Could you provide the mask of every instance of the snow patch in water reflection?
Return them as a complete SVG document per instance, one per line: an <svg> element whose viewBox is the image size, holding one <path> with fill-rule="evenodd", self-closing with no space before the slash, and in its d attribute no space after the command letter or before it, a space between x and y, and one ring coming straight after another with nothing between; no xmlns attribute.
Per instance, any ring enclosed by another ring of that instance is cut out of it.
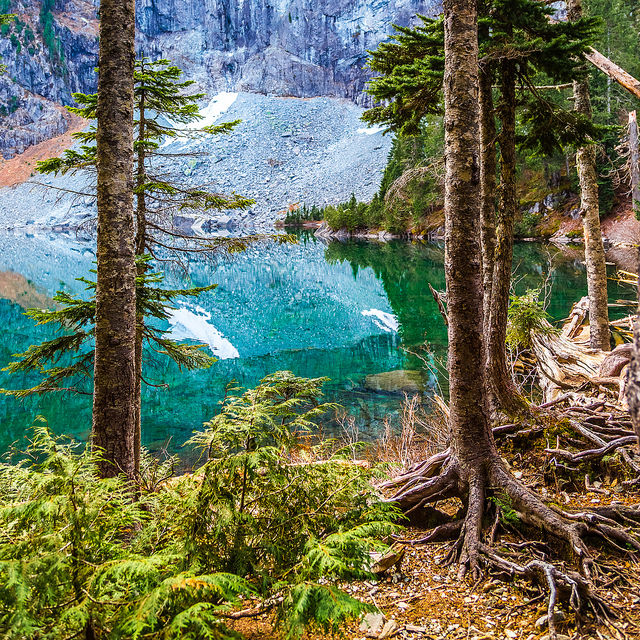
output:
<svg viewBox="0 0 640 640"><path fill-rule="evenodd" d="M182 305L180 308L172 310L169 319L171 328L170 337L176 340L195 340L207 344L215 356L221 360L239 358L239 353L232 343L227 339L212 325L208 322L212 315L201 307L195 306L192 310Z"/></svg>
<svg viewBox="0 0 640 640"><path fill-rule="evenodd" d="M369 309L361 312L363 316L374 318L373 319L374 324L386 332L397 332L399 328L399 322L395 315L376 309Z"/></svg>

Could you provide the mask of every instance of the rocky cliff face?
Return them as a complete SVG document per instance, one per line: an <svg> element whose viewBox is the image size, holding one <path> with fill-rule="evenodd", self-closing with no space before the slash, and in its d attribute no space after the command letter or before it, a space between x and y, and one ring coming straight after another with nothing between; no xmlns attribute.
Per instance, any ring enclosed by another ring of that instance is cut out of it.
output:
<svg viewBox="0 0 640 640"><path fill-rule="evenodd" d="M369 75L364 67L368 50L373 48L391 32L393 23L408 24L414 20L417 13L432 15L439 10L440 0L206 0L140 0L138 13L140 45L149 55L163 54L173 59L206 86L221 90L247 91L283 96L305 97L322 95L348 98L361 103L367 99L362 90Z"/></svg>
<svg viewBox="0 0 640 640"><path fill-rule="evenodd" d="M72 92L94 90L96 83L95 69L98 50L98 25L96 9L97 1L89 0L3 0L7 10L16 16L15 20L2 30L0 37L0 57L8 69L0 77L0 154L6 157L22 152L25 148L65 131L69 120L59 105L72 103ZM5 9L1 0L0 6Z"/></svg>
<svg viewBox="0 0 640 640"><path fill-rule="evenodd" d="M373 48L391 32L393 23L408 24L420 13L431 15L439 10L441 0L138 0L138 50L150 57L164 56L171 59L210 94L222 90L255 92L279 96L309 97L318 95L348 98L362 104L368 101L363 91L368 75L365 65L367 50ZM16 14L17 20L0 35L0 55L7 66L7 73L0 78L0 153L8 158L32 144L65 130L65 118L52 104L70 104L72 91L95 91L96 80L94 71L98 49L97 0L0 0L0 8Z"/></svg>

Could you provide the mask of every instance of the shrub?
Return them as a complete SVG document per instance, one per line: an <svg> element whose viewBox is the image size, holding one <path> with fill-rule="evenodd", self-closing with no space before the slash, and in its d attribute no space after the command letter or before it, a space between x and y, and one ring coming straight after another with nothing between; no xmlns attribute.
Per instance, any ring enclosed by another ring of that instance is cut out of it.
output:
<svg viewBox="0 0 640 640"><path fill-rule="evenodd" d="M515 221L514 232L515 237L520 238L528 238L538 236L537 226L541 221L543 216L541 212L535 212L528 209L523 211L520 218Z"/></svg>
<svg viewBox="0 0 640 640"><path fill-rule="evenodd" d="M508 316L508 323L506 341L508 346L512 348L531 348L531 331L535 330L548 333L553 330L548 321L549 317L540 298L541 289L528 289L523 296L511 295Z"/></svg>
<svg viewBox="0 0 640 640"><path fill-rule="evenodd" d="M300 443L321 413L333 406L320 403L322 379L309 380L278 371L247 392L232 388L218 413L192 441L207 460L195 473L171 478L176 460L155 461L145 453L136 501L132 499L132 487L122 478L100 479L96 473L99 454L76 443L53 437L44 421L36 423L29 448L21 461L0 463L0 627L0 637L55 640L72 637L220 639L239 637L224 625L224 613L245 598L261 599L267 607L277 603L279 624L289 637L297 637L309 623L334 631L342 620L372 608L340 591L334 584L340 579L370 576L368 551L387 547L377 540L394 530L395 508L380 503L370 481L379 473L346 463L338 457L318 458L318 446Z"/></svg>

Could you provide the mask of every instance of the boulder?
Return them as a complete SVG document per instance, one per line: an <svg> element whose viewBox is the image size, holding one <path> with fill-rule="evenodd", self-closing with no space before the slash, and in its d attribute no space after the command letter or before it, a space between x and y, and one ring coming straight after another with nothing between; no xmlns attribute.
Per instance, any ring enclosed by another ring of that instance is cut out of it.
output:
<svg viewBox="0 0 640 640"><path fill-rule="evenodd" d="M422 378L421 372L417 370L395 370L366 376L364 383L364 387L373 391L389 393L422 393L425 389L425 384Z"/></svg>

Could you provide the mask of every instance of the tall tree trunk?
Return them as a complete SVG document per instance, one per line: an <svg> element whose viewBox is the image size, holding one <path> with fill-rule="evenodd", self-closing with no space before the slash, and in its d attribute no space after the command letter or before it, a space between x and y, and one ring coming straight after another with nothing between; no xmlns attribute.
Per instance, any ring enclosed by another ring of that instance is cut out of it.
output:
<svg viewBox="0 0 640 640"><path fill-rule="evenodd" d="M480 170L481 212L481 237L484 304L484 319L483 324L485 337L489 334L495 247L496 243L495 223L496 205L496 132L494 108L492 89L493 81L493 74L489 64L480 66L479 83L480 129Z"/></svg>
<svg viewBox="0 0 640 640"><path fill-rule="evenodd" d="M480 233L480 202L477 196L480 185L477 41L475 0L445 0L445 10L445 156L446 160L445 195L445 270L449 319L448 332L449 347L448 362L450 381L450 423L454 450L465 461L481 463L484 446L492 450L485 387L477 382L484 377L485 358L484 354L482 268Z"/></svg>
<svg viewBox="0 0 640 640"><path fill-rule="evenodd" d="M629 113L628 118L629 152L629 158L630 166L632 207L637 216L640 209L640 157L639 140L637 120L637 112L634 110Z"/></svg>
<svg viewBox="0 0 640 640"><path fill-rule="evenodd" d="M483 278L482 274L480 202L477 196L480 184L478 81L476 7L475 0L444 0L445 28L445 153L446 165L445 188L445 269L449 318L449 345L448 366L450 382L450 425L454 455L459 465L459 473L469 485L469 504L467 541L462 551L462 563L475 565L484 501L487 462L497 456L490 429L485 385L479 383L485 376L485 358L483 320Z"/></svg>
<svg viewBox="0 0 640 640"><path fill-rule="evenodd" d="M136 180L136 228L135 251L137 257L143 257L146 251L146 201L144 187L146 180L146 148L144 144L146 132L145 112L146 108L144 91L139 99L139 117L136 160L137 165ZM139 307L136 314L135 353L135 386L136 408L135 440L134 445L135 453L136 471L140 470L141 440L141 395L144 315ZM141 278L147 269L145 263L139 261L136 268L136 275ZM144 72L144 65L141 70Z"/></svg>
<svg viewBox="0 0 640 640"><path fill-rule="evenodd" d="M582 216L589 302L590 342L592 348L610 351L610 335L608 313L607 280L605 257L600 224L596 161L596 152L594 144L577 149L577 165L581 194L581 207L580 212ZM590 118L592 114L588 78L574 82L575 110ZM576 21L582 17L582 0L568 0L567 4L569 20Z"/></svg>
<svg viewBox="0 0 640 640"><path fill-rule="evenodd" d="M503 411L510 415L522 412L526 407L526 403L517 391L507 366L506 355L506 337L513 259L514 227L518 204L516 188L516 146L515 137L516 103L515 87L516 83L515 62L507 59L500 63L500 78L501 100L498 111L501 123L500 142L500 171L501 175L500 198L497 214L495 259L494 263L487 350L488 354L488 373L491 407L494 414Z"/></svg>
<svg viewBox="0 0 640 640"><path fill-rule="evenodd" d="M637 291L639 304L638 313L634 327L634 343L627 387L627 397L634 430L638 438L638 444L640 450L640 246L637 250L637 262L636 273L639 274ZM633 209L637 211L640 207L640 158L638 148L638 132L636 111L631 111L629 115L629 139L631 171L632 201Z"/></svg>
<svg viewBox="0 0 640 640"><path fill-rule="evenodd" d="M136 309L133 196L133 88L134 64L135 8L133 0L102 0L100 8L100 34L97 121L97 192L98 206L94 400L93 405L93 445L102 451L103 460L100 464L100 473L106 477L123 473L132 479L135 474L135 343Z"/></svg>
<svg viewBox="0 0 640 640"><path fill-rule="evenodd" d="M637 291L639 303L636 320L634 324L634 340L632 358L629 369L626 391L633 427L638 439L638 449L640 452L640 276L639 274ZM640 246L637 250L637 273L640 274Z"/></svg>

